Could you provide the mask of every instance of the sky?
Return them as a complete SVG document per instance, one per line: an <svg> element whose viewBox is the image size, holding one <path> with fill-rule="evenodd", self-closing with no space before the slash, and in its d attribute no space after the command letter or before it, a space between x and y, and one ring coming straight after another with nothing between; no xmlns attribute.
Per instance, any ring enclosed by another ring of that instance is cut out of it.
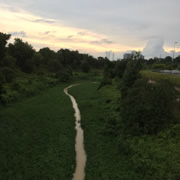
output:
<svg viewBox="0 0 180 180"><path fill-rule="evenodd" d="M179 9L180 5L180 0L35 0L0 0L0 32L12 34L11 41L16 37L21 38L29 43L37 50L44 47L48 47L56 51L62 48L66 48L72 50L77 50L82 53L87 53L96 57L101 56L105 56L110 51L114 53L114 59L122 58L124 53L133 51L131 50L141 51L146 58L172 56L174 49L175 51L175 56L180 55L180 13Z"/></svg>

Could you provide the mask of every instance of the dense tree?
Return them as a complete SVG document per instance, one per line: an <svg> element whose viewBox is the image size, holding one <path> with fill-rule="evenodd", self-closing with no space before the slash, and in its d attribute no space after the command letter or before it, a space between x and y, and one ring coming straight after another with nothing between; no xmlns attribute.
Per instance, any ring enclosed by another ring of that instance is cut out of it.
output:
<svg viewBox="0 0 180 180"><path fill-rule="evenodd" d="M49 61L47 65L48 65L48 70L51 72L56 72L62 69L63 68L59 61L56 59L53 59L49 60Z"/></svg>
<svg viewBox="0 0 180 180"><path fill-rule="evenodd" d="M57 56L55 52L54 51L47 47L41 49L40 48L39 53L42 55L44 64L46 64L52 59L56 59Z"/></svg>
<svg viewBox="0 0 180 180"><path fill-rule="evenodd" d="M121 79L122 78L128 62L128 60L120 60L122 61L117 61L116 63L115 72L116 76Z"/></svg>
<svg viewBox="0 0 180 180"><path fill-rule="evenodd" d="M15 58L11 56L7 55L2 59L4 60L0 61L0 66L4 67L8 67L12 68L12 69L16 67L16 58Z"/></svg>
<svg viewBox="0 0 180 180"><path fill-rule="evenodd" d="M121 90L122 97L126 96L129 88L131 88L136 80L140 77L140 75L139 71L140 71L142 67L141 62L140 60L130 60L127 65L127 67L123 75L120 88Z"/></svg>
<svg viewBox="0 0 180 180"><path fill-rule="evenodd" d="M5 55L6 51L6 45L8 40L10 39L11 35L9 34L1 33L0 31L0 62L2 60Z"/></svg>
<svg viewBox="0 0 180 180"><path fill-rule="evenodd" d="M9 44L9 51L10 55L11 55L17 59L16 63L18 67L20 67L22 71L26 71L26 69L24 69L27 60L30 60L32 58L35 51L32 47L31 45L26 42L23 42L21 39L17 38L16 38L14 42L14 44Z"/></svg>
<svg viewBox="0 0 180 180"><path fill-rule="evenodd" d="M87 62L84 62L81 67L83 72L88 73L90 71L90 67Z"/></svg>

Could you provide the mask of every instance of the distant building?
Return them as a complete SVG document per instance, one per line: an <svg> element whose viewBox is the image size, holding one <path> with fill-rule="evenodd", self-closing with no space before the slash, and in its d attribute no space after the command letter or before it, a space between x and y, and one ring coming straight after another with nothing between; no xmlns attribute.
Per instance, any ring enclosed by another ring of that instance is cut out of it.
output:
<svg viewBox="0 0 180 180"><path fill-rule="evenodd" d="M134 53L126 53L123 55L123 59L134 59L133 54ZM138 58L143 59L144 59L144 57L141 53L138 57Z"/></svg>
<svg viewBox="0 0 180 180"><path fill-rule="evenodd" d="M126 53L123 55L123 59L131 59L132 54L128 53Z"/></svg>

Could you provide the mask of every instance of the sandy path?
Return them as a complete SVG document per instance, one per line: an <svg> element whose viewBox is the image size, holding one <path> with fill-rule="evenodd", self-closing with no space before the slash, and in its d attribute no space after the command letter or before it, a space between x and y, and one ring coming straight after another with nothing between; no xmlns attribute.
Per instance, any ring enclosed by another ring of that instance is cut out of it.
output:
<svg viewBox="0 0 180 180"><path fill-rule="evenodd" d="M80 111L78 107L77 103L74 97L68 93L68 89L76 85L72 85L67 87L64 89L65 94L69 96L72 102L73 107L75 111L75 115L74 113L75 119L75 128L77 133L76 136L75 142L76 160L76 168L73 176L73 180L84 180L85 174L86 156L86 152L85 154L83 139L84 141L83 131L81 127L81 120Z"/></svg>

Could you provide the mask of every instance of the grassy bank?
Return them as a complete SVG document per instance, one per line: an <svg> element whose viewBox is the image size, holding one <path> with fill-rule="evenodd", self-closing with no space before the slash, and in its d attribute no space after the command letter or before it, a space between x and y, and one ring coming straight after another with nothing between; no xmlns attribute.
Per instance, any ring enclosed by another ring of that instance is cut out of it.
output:
<svg viewBox="0 0 180 180"><path fill-rule="evenodd" d="M178 160L179 154L179 134L178 136L179 124L175 125L170 129L160 132L156 135L143 135L135 136L124 134L121 124L118 112L118 99L120 95L115 86L106 86L97 91L98 84L90 82L88 83L82 83L78 86L76 86L69 90L77 100L82 116L82 125L84 130L85 142L85 147L87 155L86 176L86 180L90 180L94 179L99 180L133 180L150 180L154 179L159 180L177 180L180 175L180 164ZM113 128L118 128L118 135L113 133L117 131ZM118 119L119 125L115 125Z"/></svg>
<svg viewBox="0 0 180 180"><path fill-rule="evenodd" d="M168 74L166 74L155 72L150 71L146 70L142 70L144 71L141 71L141 73L143 76L153 80L156 81L166 80L170 82L175 86L180 87L180 76Z"/></svg>
<svg viewBox="0 0 180 180"><path fill-rule="evenodd" d="M72 105L69 98L64 94L63 90L66 85L64 84L51 88L47 89L42 93L32 97L27 98L24 100L7 107L0 110L0 161L0 179L4 180L11 179L25 180L48 179L71 179L74 171L75 162L74 139L75 139L74 120Z"/></svg>

